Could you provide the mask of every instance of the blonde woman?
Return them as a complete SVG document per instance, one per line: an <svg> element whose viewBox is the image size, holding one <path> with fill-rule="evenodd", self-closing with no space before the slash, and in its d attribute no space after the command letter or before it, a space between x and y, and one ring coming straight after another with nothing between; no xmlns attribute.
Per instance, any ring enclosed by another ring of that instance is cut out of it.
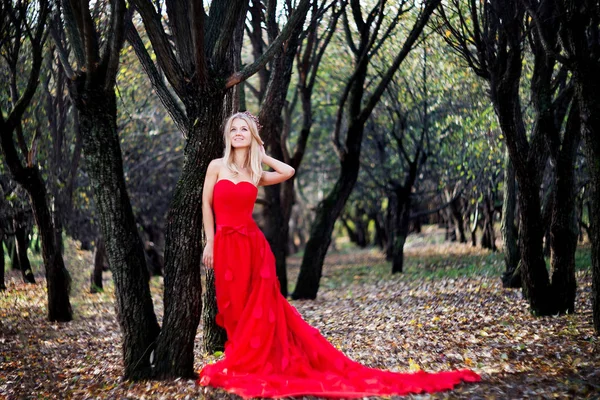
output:
<svg viewBox="0 0 600 400"><path fill-rule="evenodd" d="M397 373L369 368L351 360L329 343L318 331L303 320L298 312L280 293L279 283L275 271L275 259L264 236L252 219L252 213L259 186L276 184L291 178L295 172L292 167L265 154L263 143L259 135L260 124L255 116L247 112L233 114L224 125L225 152L223 157L210 162L204 184L202 210L207 242L203 255L203 262L207 268L214 268L218 311L216 323L225 328L228 338L223 359L205 366L200 372L198 383L222 388L245 398L260 397L283 397L307 395L335 398L345 398L441 391L452 388L461 381L478 381L480 376L469 370L443 372L431 374L422 371L413 374ZM269 172L261 170L263 163L272 168Z"/></svg>

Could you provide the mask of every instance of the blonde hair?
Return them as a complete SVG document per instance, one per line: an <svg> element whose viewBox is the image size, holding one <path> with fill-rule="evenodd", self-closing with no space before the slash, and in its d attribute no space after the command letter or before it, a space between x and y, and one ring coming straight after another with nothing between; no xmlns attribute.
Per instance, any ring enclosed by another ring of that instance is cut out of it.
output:
<svg viewBox="0 0 600 400"><path fill-rule="evenodd" d="M256 185L258 185L262 176L261 152L260 147L263 143L258 133L258 128L255 120L245 113L238 112L230 116L226 121L224 127L224 137L225 147L223 159L226 166L234 176L237 176L240 172L234 162L230 133L232 124L235 119L240 119L245 121L249 128L251 135L251 142L243 167L250 167L250 173L252 182Z"/></svg>

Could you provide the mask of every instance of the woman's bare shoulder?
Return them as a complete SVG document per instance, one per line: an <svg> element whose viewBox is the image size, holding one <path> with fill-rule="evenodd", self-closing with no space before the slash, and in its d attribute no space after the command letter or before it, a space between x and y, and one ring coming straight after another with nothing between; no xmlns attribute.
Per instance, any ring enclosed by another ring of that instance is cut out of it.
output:
<svg viewBox="0 0 600 400"><path fill-rule="evenodd" d="M211 161L208 166L208 169L217 169L223 167L225 164L223 158L216 158Z"/></svg>

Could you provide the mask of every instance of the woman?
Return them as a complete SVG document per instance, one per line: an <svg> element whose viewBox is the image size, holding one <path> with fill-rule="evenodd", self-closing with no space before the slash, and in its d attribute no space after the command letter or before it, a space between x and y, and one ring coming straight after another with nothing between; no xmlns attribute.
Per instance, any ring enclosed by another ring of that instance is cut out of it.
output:
<svg viewBox="0 0 600 400"><path fill-rule="evenodd" d="M223 359L205 366L200 373L199 384L220 387L244 397L282 397L306 395L339 398L430 392L450 389L462 381L478 381L480 376L469 370L442 372L433 375L422 371L413 374L397 373L369 368L351 360L333 346L314 328L305 322L297 311L280 293L279 283L275 271L275 259L264 236L252 219L252 212L257 193L257 186L280 183L292 177L295 169L266 155L258 131L260 127L256 118L248 112L234 114L226 121L224 130L225 148L224 158L213 160L209 165L204 185L202 210L207 242L203 256L204 265L214 269L218 310L217 323L225 328L228 338ZM262 171L262 163L272 167L272 172Z"/></svg>

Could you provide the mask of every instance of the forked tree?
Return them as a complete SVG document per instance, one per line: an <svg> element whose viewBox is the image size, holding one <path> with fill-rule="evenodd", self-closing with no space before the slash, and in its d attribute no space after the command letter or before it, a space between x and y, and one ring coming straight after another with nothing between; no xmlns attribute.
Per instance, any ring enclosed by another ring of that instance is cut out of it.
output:
<svg viewBox="0 0 600 400"><path fill-rule="evenodd" d="M393 13L391 2L380 0L367 11L359 0L350 0L343 16L346 41L353 57L353 69L350 77L346 80L342 96L339 100L335 125L332 136L332 142L340 163L340 173L330 193L318 204L314 221L311 228L295 289L291 297L295 299L315 299L318 292L324 259L330 244L335 222L343 210L357 180L360 166L361 145L366 122L402 63L413 48L423 29L440 0L431 0L423 2L415 2L403 1L393 6L397 7ZM389 38L394 29L413 7L421 7L413 25L391 63L378 77L368 82L370 62ZM370 93L366 90L367 82L375 89Z"/></svg>
<svg viewBox="0 0 600 400"><path fill-rule="evenodd" d="M10 78L8 85L12 106L6 113L0 111L0 142L7 166L14 180L22 186L28 194L37 226L42 240L42 249L48 289L48 318L52 321L69 321L73 318L69 297L71 279L65 266L60 247L56 241L54 224L48 203L45 182L35 160L35 149L41 128L36 129L31 147L27 146L22 124L22 119L37 89L43 57L43 48L47 35L46 20L51 8L46 0L38 2L22 1L14 1L3 2L0 6L0 25L2 54L8 67ZM30 52L31 63L23 92L19 91L22 56ZM17 137L16 145L14 139L15 133Z"/></svg>

